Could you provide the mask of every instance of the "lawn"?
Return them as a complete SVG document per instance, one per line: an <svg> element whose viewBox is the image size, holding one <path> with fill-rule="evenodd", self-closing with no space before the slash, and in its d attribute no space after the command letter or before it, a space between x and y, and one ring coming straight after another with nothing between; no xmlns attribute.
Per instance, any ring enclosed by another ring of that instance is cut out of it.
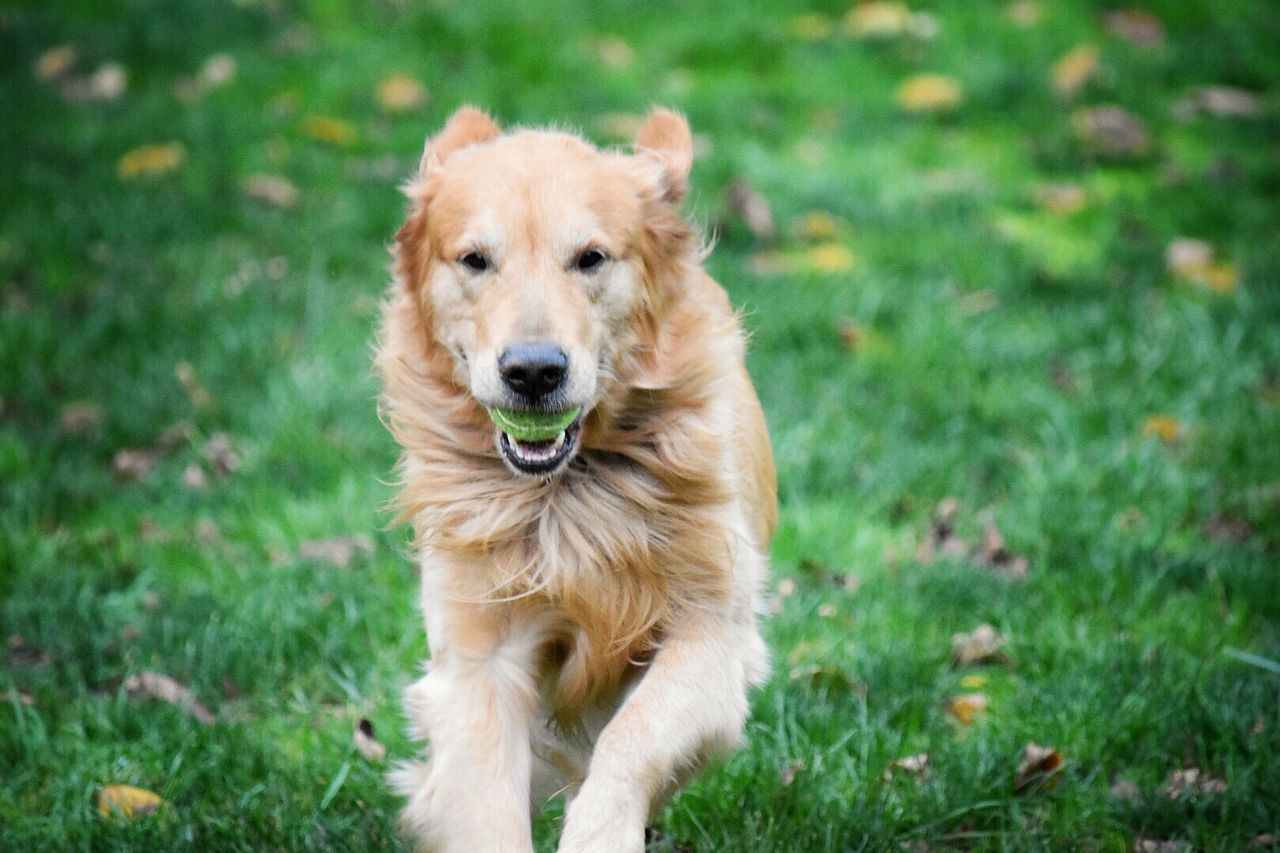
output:
<svg viewBox="0 0 1280 853"><path fill-rule="evenodd" d="M773 433L782 512L769 593L775 677L755 695L746 748L683 792L663 813L652 850L767 851L894 849L1270 850L1280 829L1280 14L1280 6L1253 0L1166 0L1140 13L1087 2L804 3L497 3L308 0L16 2L0 19L0 655L0 850L401 850L385 766L412 754L397 700L426 655L405 528L388 527L394 444L376 417L370 348L393 235L424 138L461 102L480 103L509 125L555 123L617 145L655 101L686 111L699 140L688 212L719 238L709 263L752 329L751 366ZM103 787L137 785L164 799L156 813L126 819L97 813ZM352 733L367 718L388 757L365 756ZM559 806L537 821L540 850L554 850ZM1029 742L1048 748L1019 772ZM958 638L987 624L986 643Z"/></svg>

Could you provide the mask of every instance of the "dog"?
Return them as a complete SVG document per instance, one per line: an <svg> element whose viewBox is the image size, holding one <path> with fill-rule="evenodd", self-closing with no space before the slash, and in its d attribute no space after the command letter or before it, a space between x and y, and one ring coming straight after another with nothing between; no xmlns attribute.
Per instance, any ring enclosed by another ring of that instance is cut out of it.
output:
<svg viewBox="0 0 1280 853"><path fill-rule="evenodd" d="M405 186L411 209L393 244L392 284L384 308L375 361L384 385L379 410L403 450L399 463L399 520L413 522L430 659L425 674L404 693L411 735L429 743L427 759L398 766L390 781L407 799L400 823L420 851L532 851L531 815L557 793L568 803L558 849L564 853L643 851L646 827L672 793L711 757L732 750L742 739L750 688L765 681L770 661L759 629L760 597L776 515L775 473L764 415L744 365L745 335L724 291L700 267L708 249L679 210L693 160L692 134L682 115L656 108L644 120L629 151L603 150L566 131L504 130L477 108L462 107L427 144L417 175ZM530 413L581 413L553 439L525 440L496 426L489 409Z"/></svg>

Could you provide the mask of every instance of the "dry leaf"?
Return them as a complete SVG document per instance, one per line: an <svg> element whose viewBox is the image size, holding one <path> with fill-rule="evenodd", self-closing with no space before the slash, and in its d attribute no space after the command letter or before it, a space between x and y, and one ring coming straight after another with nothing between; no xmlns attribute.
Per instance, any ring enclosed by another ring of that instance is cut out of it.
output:
<svg viewBox="0 0 1280 853"><path fill-rule="evenodd" d="M346 147L351 145L359 138L356 128L347 121L333 117L321 115L309 115L303 119L302 128L305 134L315 140L339 147Z"/></svg>
<svg viewBox="0 0 1280 853"><path fill-rule="evenodd" d="M228 84L234 79L237 68L235 59L228 54L223 53L210 56L202 67L199 78L206 88L217 88Z"/></svg>
<svg viewBox="0 0 1280 853"><path fill-rule="evenodd" d="M1181 434L1181 424L1177 419L1169 415L1160 414L1147 417L1143 424L1141 432L1144 437L1155 437L1167 444L1175 442Z"/></svg>
<svg viewBox="0 0 1280 853"><path fill-rule="evenodd" d="M895 96L898 104L907 111L924 113L945 111L957 108L963 102L963 91L959 82L951 77L938 74L919 74L907 79L897 88Z"/></svg>
<svg viewBox="0 0 1280 853"><path fill-rule="evenodd" d="M132 150L121 157L117 165L117 173L122 180L129 180L167 173L175 170L181 166L186 156L185 148L178 141L160 144L147 145Z"/></svg>
<svg viewBox="0 0 1280 853"><path fill-rule="evenodd" d="M634 61L635 55L634 50L626 41L619 37L610 35L606 35L589 41L587 46L589 52L596 61L609 68L616 70L622 70L631 66Z"/></svg>
<svg viewBox="0 0 1280 853"><path fill-rule="evenodd" d="M806 266L813 271L826 274L835 274L847 272L853 269L855 262L855 257L851 249L843 243L829 242L817 245L809 249L805 254Z"/></svg>
<svg viewBox="0 0 1280 853"><path fill-rule="evenodd" d="M1055 786L1064 763L1063 755L1053 747L1039 745L1034 742L1028 742L1024 749L1023 757L1015 778L1014 791L1018 794L1026 793L1031 790L1038 790Z"/></svg>
<svg viewBox="0 0 1280 853"><path fill-rule="evenodd" d="M77 48L69 43L51 48L41 53L35 62L33 70L35 75L39 80L46 81L56 80L69 72L74 65L78 55Z"/></svg>
<svg viewBox="0 0 1280 853"><path fill-rule="evenodd" d="M1137 803L1142 801L1143 797L1142 791L1136 784L1129 780L1122 779L1117 781L1109 788L1109 795L1114 799L1132 804Z"/></svg>
<svg viewBox="0 0 1280 853"><path fill-rule="evenodd" d="M216 717L204 706L195 700L189 689L167 675L154 672L142 672L128 677L123 684L126 690L131 696L154 699L181 707L202 724L212 724Z"/></svg>
<svg viewBox="0 0 1280 853"><path fill-rule="evenodd" d="M371 555L374 550L374 544L368 536L358 535L311 541L302 543L299 547L298 555L303 559L329 563L338 568L347 568L358 555Z"/></svg>
<svg viewBox="0 0 1280 853"><path fill-rule="evenodd" d="M386 748L376 739L372 722L365 718L361 718L353 732L353 740L358 751L368 760L376 763L385 759L387 752Z"/></svg>
<svg viewBox="0 0 1280 853"><path fill-rule="evenodd" d="M1072 125L1078 139L1089 149L1102 156L1119 158L1141 156L1151 152L1153 142L1144 122L1119 106L1110 104L1077 110L1072 116Z"/></svg>
<svg viewBox="0 0 1280 853"><path fill-rule="evenodd" d="M725 204L731 214L741 220L754 237L760 240L768 241L774 237L775 229L772 214L767 200L744 179L738 178L729 183L724 192Z"/></svg>
<svg viewBox="0 0 1280 853"><path fill-rule="evenodd" d="M782 578L777 585L777 589L778 595L784 598L792 596L795 592L797 588L796 582L790 578Z"/></svg>
<svg viewBox="0 0 1280 853"><path fill-rule="evenodd" d="M192 463L184 469L183 478L184 485L189 489L196 491L202 491L206 489L208 484L206 475L203 469L197 463Z"/></svg>
<svg viewBox="0 0 1280 853"><path fill-rule="evenodd" d="M125 818L131 818L154 814L164 802L160 796L148 790L128 785L108 785L101 789L98 800L98 812L105 817L117 816Z"/></svg>
<svg viewBox="0 0 1280 853"><path fill-rule="evenodd" d="M406 74L393 74L384 78L378 83L375 93L376 100L381 109L390 113L400 113L418 109L427 103L428 94L426 88L415 78Z"/></svg>
<svg viewBox="0 0 1280 853"><path fill-rule="evenodd" d="M1217 85L1200 86L1173 106L1173 112L1176 117L1188 120L1200 114L1228 117L1249 117L1256 116L1260 110L1257 96L1247 91L1232 87Z"/></svg>
<svg viewBox="0 0 1280 853"><path fill-rule="evenodd" d="M1042 17L1043 11L1039 3L1029 0L1016 0L1006 7L1005 14L1012 22L1021 27L1028 28L1037 25Z"/></svg>
<svg viewBox="0 0 1280 853"><path fill-rule="evenodd" d="M883 775L885 781L890 781L895 774L913 777L919 780L927 779L931 775L929 771L929 758L927 752L905 757L892 761L888 766Z"/></svg>
<svg viewBox="0 0 1280 853"><path fill-rule="evenodd" d="M946 710L963 725L970 725L978 714L984 713L989 705L989 698L984 693L967 693L949 699L946 704Z"/></svg>
<svg viewBox="0 0 1280 853"><path fill-rule="evenodd" d="M1264 847L1273 848L1280 844L1280 835L1273 833L1262 833L1253 838L1248 846L1251 848L1260 848Z"/></svg>
<svg viewBox="0 0 1280 853"><path fill-rule="evenodd" d="M150 448L120 448L114 455L112 461L112 469L117 478L126 482L138 482L149 476L159 456L158 451Z"/></svg>
<svg viewBox="0 0 1280 853"><path fill-rule="evenodd" d="M1165 259L1167 268L1175 277L1201 286L1220 294L1228 294L1234 291L1239 283L1234 266L1228 263L1215 261L1215 253L1212 245L1203 240L1191 238L1176 238L1167 246Z"/></svg>
<svg viewBox="0 0 1280 853"><path fill-rule="evenodd" d="M1074 213L1082 209L1086 202L1086 192L1082 186L1071 184L1046 184L1036 187L1035 194L1036 200L1042 207L1052 213L1066 215Z"/></svg>
<svg viewBox="0 0 1280 853"><path fill-rule="evenodd" d="M838 223L829 213L819 210L812 210L804 213L796 220L792 227L792 232L799 240L829 240L837 236L839 229Z"/></svg>
<svg viewBox="0 0 1280 853"><path fill-rule="evenodd" d="M211 436L202 449L202 454L215 473L222 475L229 475L239 470L241 463L231 444L230 438L226 433L218 432Z"/></svg>
<svg viewBox="0 0 1280 853"><path fill-rule="evenodd" d="M918 562L929 565L939 558L959 558L968 552L968 546L957 534L954 526L958 510L958 501L953 497L947 497L942 499L934 510L929 535L918 547L915 555Z"/></svg>
<svg viewBox="0 0 1280 853"><path fill-rule="evenodd" d="M1134 843L1134 853L1190 853L1194 848L1188 841L1179 839L1160 840L1137 838Z"/></svg>
<svg viewBox="0 0 1280 853"><path fill-rule="evenodd" d="M118 99L127 90L127 73L124 67L118 63L105 63L87 77L68 77L63 80L60 90L64 98L71 102L104 102Z"/></svg>
<svg viewBox="0 0 1280 853"><path fill-rule="evenodd" d="M62 409L59 416L59 425L62 432L71 435L82 435L89 432L101 424L104 418L104 411L101 405L91 401L78 401L65 405Z"/></svg>
<svg viewBox="0 0 1280 853"><path fill-rule="evenodd" d="M816 610L816 615L821 618L830 618L834 616L836 612L836 609L834 605L829 603L825 603L818 606Z"/></svg>
<svg viewBox="0 0 1280 853"><path fill-rule="evenodd" d="M788 31L793 37L810 41L819 41L830 37L834 30L834 22L829 16L819 13L808 13L792 17L788 23Z"/></svg>
<svg viewBox="0 0 1280 853"><path fill-rule="evenodd" d="M212 404L212 397L210 393L197 379L193 365L186 360L178 362L175 366L175 375L193 406L197 408L204 408Z"/></svg>
<svg viewBox="0 0 1280 853"><path fill-rule="evenodd" d="M863 327L850 317L841 317L837 322L837 331L842 343L847 350L854 353L860 352L865 348L867 341L867 335Z"/></svg>
<svg viewBox="0 0 1280 853"><path fill-rule="evenodd" d="M1011 662L1009 656L1002 651L1009 639L1001 635L991 625L984 623L968 633L954 634L951 639L953 663L958 666L969 666L983 664L1007 664Z"/></svg>
<svg viewBox="0 0 1280 853"><path fill-rule="evenodd" d="M1238 517L1222 514L1214 514L1205 523L1205 535L1212 541L1233 544L1241 544L1253 538L1254 530L1248 521Z"/></svg>
<svg viewBox="0 0 1280 853"><path fill-rule="evenodd" d="M1109 33L1125 40L1138 47L1147 48L1159 47L1164 41L1164 29L1160 20L1148 11L1136 9L1110 10L1103 15L1104 26Z"/></svg>
<svg viewBox="0 0 1280 853"><path fill-rule="evenodd" d="M783 786L788 786L793 783L797 773L807 769L807 765L804 759L797 758L788 760L779 775L780 781Z"/></svg>
<svg viewBox="0 0 1280 853"><path fill-rule="evenodd" d="M1225 780L1205 774L1198 768L1193 767L1171 772L1168 780L1159 793L1170 799L1196 798L1220 795L1229 790Z"/></svg>
<svg viewBox="0 0 1280 853"><path fill-rule="evenodd" d="M248 176L242 184L244 192L251 198L282 209L294 209L300 200L300 193L297 187L285 177L277 175L259 173Z"/></svg>
<svg viewBox="0 0 1280 853"><path fill-rule="evenodd" d="M881 38L899 35L907 31L912 15L906 4L899 2L887 2L883 0L870 0L856 4L847 14L844 21L844 29L856 36L864 38Z"/></svg>
<svg viewBox="0 0 1280 853"><path fill-rule="evenodd" d="M1006 549L1002 534L994 523L987 523L984 528L982 541L972 556L979 564L992 569L1014 580L1023 580L1028 576L1029 562L1025 556L1013 554Z"/></svg>
<svg viewBox="0 0 1280 853"><path fill-rule="evenodd" d="M1058 95L1064 98L1071 98L1078 94L1096 75L1099 67L1099 51L1095 46L1087 44L1079 44L1057 61L1052 68L1051 74L1054 88Z"/></svg>
<svg viewBox="0 0 1280 853"><path fill-rule="evenodd" d="M804 682L814 689L826 688L852 691L860 695L865 695L866 685L861 683L844 671L833 665L809 664L792 667L789 671L788 676L790 682Z"/></svg>

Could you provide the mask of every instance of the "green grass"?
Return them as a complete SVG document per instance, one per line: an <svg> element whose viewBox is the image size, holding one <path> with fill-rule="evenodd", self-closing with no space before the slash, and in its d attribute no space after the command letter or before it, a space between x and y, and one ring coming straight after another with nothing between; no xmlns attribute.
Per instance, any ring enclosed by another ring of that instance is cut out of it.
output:
<svg viewBox="0 0 1280 853"><path fill-rule="evenodd" d="M404 209L395 185L414 168L425 135L462 101L481 103L507 123L565 123L612 144L603 116L665 103L683 109L709 145L695 166L690 213L718 222L724 185L744 177L772 203L782 257L804 259L809 244L792 229L806 211L828 211L856 261L850 271L760 270L761 244L729 217L709 266L748 314L752 370L773 429L782 509L774 572L797 586L767 626L777 674L755 697L746 749L679 795L660 821L665 846L698 850L802 851L949 847L1130 850L1135 838L1184 839L1201 849L1233 850L1280 826L1280 675L1229 650L1280 661L1280 10L1247 0L1159 2L1165 46L1145 51L1104 32L1099 3L1047 3L1037 26L1015 27L998 3L932 2L936 39L799 38L791 17L807 10L838 20L846 5L676 4L355 3L275 0L98 3L14 4L0 12L0 199L0 640L0 849L398 849L394 796L352 745L352 726L368 716L394 759L410 756L397 698L426 655L404 530L384 530L394 445L375 417L370 345L390 240ZM1010 580L970 559L916 560L938 501L957 498L959 535L974 543L988 515L1031 568L1025 581ZM1146 121L1156 146L1136 161L1098 160L1074 138L1070 117L1076 106L1117 102ZM128 69L129 90L113 102L72 103L31 72L38 55L63 42L79 47L78 75L114 60ZM1178 235L1208 239L1239 274L1237 291L1218 295L1166 272L1164 247ZM964 85L965 102L948 116L905 115L893 101L898 83L917 72L948 73ZM1171 108L1195 85L1237 85L1261 96L1258 116L1175 119ZM178 708L129 696L122 680L144 669L173 675L219 716L206 727ZM950 637L985 621L1009 636L1010 665L958 671L950 663ZM1070 104L1052 94L1047 68L1080 41L1100 47L1101 72ZM97 791L112 782L154 789L169 803L154 817L119 823L96 815ZM1058 747L1067 762L1056 787L1014 795L1014 775L1027 740ZM165 429L185 420L192 430L141 482L121 482L110 464L118 448L155 447ZM118 158L141 145L177 141L187 154L178 170L133 182L117 177ZM421 78L432 94L424 109L387 116L372 92L393 71ZM245 197L240 184L255 171L286 175L302 192L298 208L283 211ZM303 541L369 535L375 546L343 568L294 556ZM236 59L235 79L186 102L173 89L217 52ZM943 710L969 674L984 674L991 708L966 728ZM1160 793L1171 772L1189 766L1226 781L1225 793L1172 799ZM1066 216L1040 209L1033 188L1044 181L1084 187L1086 207ZM304 133L306 115L341 117L358 136L343 148ZM78 434L58 426L66 405L87 400L102 406L102 422ZM213 434L228 434L241 466L219 476L201 452ZM891 760L928 752L929 779L883 778ZM602 65L592 40L622 38L635 53L626 68ZM1247 521L1253 535L1231 542L1207 535L1213 516ZM1143 433L1150 416L1173 416L1181 431L1170 443ZM866 345L849 352L836 329L841 316L863 328ZM200 406L177 375L185 362L210 399ZM554 849L555 810L537 823L542 849ZM183 485L193 463L209 477L203 492ZM1108 794L1120 779L1138 786L1133 800Z"/></svg>

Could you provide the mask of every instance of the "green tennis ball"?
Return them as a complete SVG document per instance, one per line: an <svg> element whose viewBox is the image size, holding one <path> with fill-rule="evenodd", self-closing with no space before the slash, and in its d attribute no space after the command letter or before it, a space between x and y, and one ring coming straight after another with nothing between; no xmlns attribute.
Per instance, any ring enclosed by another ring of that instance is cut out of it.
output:
<svg viewBox="0 0 1280 853"><path fill-rule="evenodd" d="M520 441L549 441L554 439L573 422L581 412L581 406L566 411L551 413L517 411L489 408L488 413L493 421L504 433Z"/></svg>

